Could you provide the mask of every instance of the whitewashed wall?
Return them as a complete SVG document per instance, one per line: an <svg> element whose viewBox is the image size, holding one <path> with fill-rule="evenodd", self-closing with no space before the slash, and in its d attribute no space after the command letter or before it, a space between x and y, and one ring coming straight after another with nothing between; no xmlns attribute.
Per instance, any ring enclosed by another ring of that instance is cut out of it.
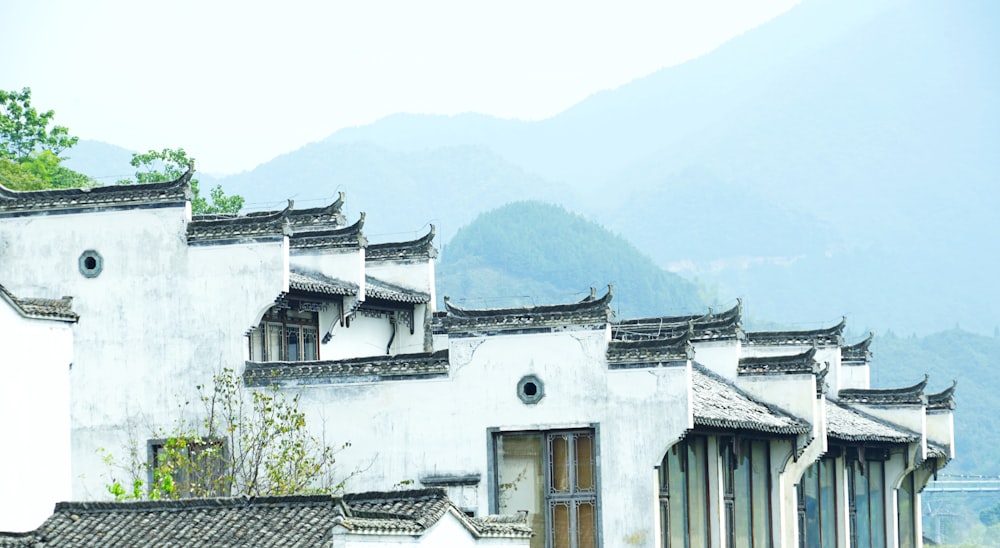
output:
<svg viewBox="0 0 1000 548"><path fill-rule="evenodd" d="M0 219L0 279L17 295L72 295L81 320L75 329L74 367L70 375L74 499L106 498L106 467L97 451L102 448L119 457L127 454L131 429L145 452L145 440L154 436L157 429L170 426L179 415L178 404L196 397L195 386L207 382L224 367L240 368L248 349L245 334L280 292L287 290L287 238L264 243L188 246L186 238L187 207L166 207ZM103 258L103 271L95 278L86 278L78 270L78 259L84 250L96 250Z"/></svg>
<svg viewBox="0 0 1000 548"><path fill-rule="evenodd" d="M0 531L27 531L38 527L52 512L56 502L68 499L70 495L70 415L69 382L70 368L73 358L73 339L70 325L61 321L30 319L23 317L4 299L0 298L0 422Z"/></svg>
<svg viewBox="0 0 1000 548"><path fill-rule="evenodd" d="M310 420L324 423L327 440L348 441L353 445L339 456L340 473L365 469L347 484L350 491L390 489L395 483L431 475L481 474L477 505L481 515L489 512L488 430L515 431L598 427L603 537L605 546L636 544L646 547L655 541L656 506L648 503L655 495L655 484L637 480L658 465L667 449L690 428L690 367L622 370L608 370L604 357L609 331L605 329L487 337L454 338L450 344L451 372L449 378L315 386L301 389ZM527 374L537 375L544 384L545 397L537 404L526 405L517 397L517 382Z"/></svg>

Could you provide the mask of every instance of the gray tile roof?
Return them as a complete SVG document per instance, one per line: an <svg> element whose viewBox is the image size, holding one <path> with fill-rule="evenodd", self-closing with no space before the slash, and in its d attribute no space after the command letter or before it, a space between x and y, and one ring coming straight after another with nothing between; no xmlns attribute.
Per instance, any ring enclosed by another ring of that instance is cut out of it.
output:
<svg viewBox="0 0 1000 548"><path fill-rule="evenodd" d="M255 239L270 238L280 238L290 234L291 230L286 217L288 209L263 215L214 215L196 216L187 226L187 240L189 244L202 244L214 242L251 241Z"/></svg>
<svg viewBox="0 0 1000 548"><path fill-rule="evenodd" d="M867 338L853 345L845 346L841 347L841 352L842 364L848 365L861 364L866 364L871 361L872 355L870 348L875 332L870 332Z"/></svg>
<svg viewBox="0 0 1000 548"><path fill-rule="evenodd" d="M746 333L744 343L751 345L798 345L841 346L843 342L843 331L846 325L846 316L837 325L827 328L814 330L794 331L763 331Z"/></svg>
<svg viewBox="0 0 1000 548"><path fill-rule="evenodd" d="M289 274L289 282L290 290L311 293L346 296L347 295L357 295L358 291L357 284L329 277L319 273L302 271L295 270L291 270Z"/></svg>
<svg viewBox="0 0 1000 548"><path fill-rule="evenodd" d="M430 302L430 294L414 290L395 285L378 279L371 276L366 276L366 298L372 298L398 302L416 304Z"/></svg>
<svg viewBox="0 0 1000 548"><path fill-rule="evenodd" d="M99 209L155 205L160 206L168 204L181 205L192 197L189 182L194 172L190 170L174 181L156 183L106 186L89 188L58 189L22 192L14 191L0 185L0 216L40 213L85 211Z"/></svg>
<svg viewBox="0 0 1000 548"><path fill-rule="evenodd" d="M803 353L793 355L739 358L737 372L741 375L799 374L815 374L821 372L818 364L815 360L816 348L813 348Z"/></svg>
<svg viewBox="0 0 1000 548"><path fill-rule="evenodd" d="M370 244L366 249L366 260L380 261L387 260L428 259L437 257L437 251L432 244L436 230L432 224L428 233L421 237L411 241L374 244Z"/></svg>
<svg viewBox="0 0 1000 548"><path fill-rule="evenodd" d="M662 338L673 338L690 331L692 341L722 340L735 339L742 335L741 326L742 301L738 300L737 305L726 311L715 313L710 309L708 313L703 315L646 318L618 321L612 325L612 338L619 340L638 340Z"/></svg>
<svg viewBox="0 0 1000 548"><path fill-rule="evenodd" d="M689 341L691 333L684 333L677 337L670 339L657 339L626 341L620 340L613 340L608 343L607 358L609 368L616 369L651 367L674 364L684 364L695 356Z"/></svg>
<svg viewBox="0 0 1000 548"><path fill-rule="evenodd" d="M440 489L345 495L341 497L321 496L302 496L124 502L58 503L54 513L36 531L20 534L0 533L0 547L152 546L169 547L191 546L208 547L248 546L263 547L296 547L331 546L333 529L338 526L357 533L419 536L450 511L461 521L474 537L526 538L532 534L525 521L488 523L483 520L470 520L458 512Z"/></svg>
<svg viewBox="0 0 1000 548"><path fill-rule="evenodd" d="M957 379L950 387L936 394L927 394L927 410L953 410L955 407L954 392L957 386Z"/></svg>
<svg viewBox="0 0 1000 548"><path fill-rule="evenodd" d="M329 277L319 273L296 269L292 269L289 274L289 285L291 290L309 293L346 296L358 294L358 286L352 282ZM428 303L431 297L428 293L406 288L383 281L371 276L366 276L365 296L369 299L379 299L388 301L412 304Z"/></svg>
<svg viewBox="0 0 1000 548"><path fill-rule="evenodd" d="M896 426L837 401L827 400L826 405L827 435L832 439L849 442L870 442L909 443L920 440L920 435L901 427Z"/></svg>
<svg viewBox="0 0 1000 548"><path fill-rule="evenodd" d="M912 386L893 389L843 389L839 391L838 397L840 401L847 403L858 403L878 405L911 404L927 404L927 399L923 391L926 386L929 377L925 375L924 380Z"/></svg>
<svg viewBox="0 0 1000 548"><path fill-rule="evenodd" d="M695 426L791 435L810 432L811 428L808 424L777 409L754 399L721 377L699 364L694 364L692 368L692 389L694 420Z"/></svg>
<svg viewBox="0 0 1000 548"><path fill-rule="evenodd" d="M362 212L358 221L352 225L340 228L320 228L314 227L309 230L293 230L289 240L289 245L293 251L324 249L359 249L368 245L367 241L362 231L365 220L365 213Z"/></svg>
<svg viewBox="0 0 1000 548"><path fill-rule="evenodd" d="M59 299L27 298L20 298L15 296L0 283L0 298L8 302L18 313L27 318L39 319L58 320L76 323L79 319L79 315L72 310L72 297L63 297Z"/></svg>
<svg viewBox="0 0 1000 548"><path fill-rule="evenodd" d="M372 534L418 535L435 523L447 512L451 511L468 530L476 537L528 538L532 535L526 519L513 516L491 516L479 519L468 519L449 502L442 489L432 488L408 492L404 499L393 493L365 493L343 497L348 509L345 516L337 523L354 532Z"/></svg>
<svg viewBox="0 0 1000 548"><path fill-rule="evenodd" d="M447 375L449 370L448 351L443 350L431 353L408 354L354 358L342 360L279 362L246 362L244 373L244 382L249 386L268 386L274 384L321 384L429 378Z"/></svg>
<svg viewBox="0 0 1000 548"><path fill-rule="evenodd" d="M613 295L613 288L609 286L608 292L600 298L593 295L575 303L518 307L514 308L470 309L459 307L451 303L448 296L443 299L448 313L439 317L441 325L448 333L477 335L504 332L529 332L556 329L571 325L596 325L603 326L613 320L613 314L609 305Z"/></svg>

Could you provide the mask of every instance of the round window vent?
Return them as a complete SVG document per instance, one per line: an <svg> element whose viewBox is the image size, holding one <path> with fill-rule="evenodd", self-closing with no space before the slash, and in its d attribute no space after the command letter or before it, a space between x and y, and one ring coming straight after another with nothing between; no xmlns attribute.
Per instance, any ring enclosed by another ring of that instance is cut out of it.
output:
<svg viewBox="0 0 1000 548"><path fill-rule="evenodd" d="M79 258L78 263L79 269L82 275L88 278L95 278L100 274L103 268L103 260L100 254L94 250L88 250L83 252Z"/></svg>
<svg viewBox="0 0 1000 548"><path fill-rule="evenodd" d="M534 375L528 375L521 378L517 386L517 393L522 402L526 404L534 404L541 400L544 396L544 385L540 379Z"/></svg>

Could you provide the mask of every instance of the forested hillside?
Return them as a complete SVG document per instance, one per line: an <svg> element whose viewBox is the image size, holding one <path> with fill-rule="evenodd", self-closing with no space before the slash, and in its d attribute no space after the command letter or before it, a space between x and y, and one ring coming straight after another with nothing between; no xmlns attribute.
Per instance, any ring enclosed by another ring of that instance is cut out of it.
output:
<svg viewBox="0 0 1000 548"><path fill-rule="evenodd" d="M457 304L470 307L491 307L569 302L588 296L591 286L602 292L608 284L613 284L615 293L612 305L620 318L691 313L705 310L704 298L695 284L660 268L628 242L595 223L555 205L532 201L512 203L480 215L474 222L462 228L444 248L436 268L439 296L449 295Z"/></svg>

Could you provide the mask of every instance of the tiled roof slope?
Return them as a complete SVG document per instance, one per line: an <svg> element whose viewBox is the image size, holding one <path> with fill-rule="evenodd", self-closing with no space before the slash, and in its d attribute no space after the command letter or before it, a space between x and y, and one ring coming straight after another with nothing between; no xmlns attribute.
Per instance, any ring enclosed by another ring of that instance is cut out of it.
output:
<svg viewBox="0 0 1000 548"><path fill-rule="evenodd" d="M0 185L0 216L52 212L64 212L81 211L104 208L130 207L148 205L181 205L186 201L191 199L190 180L194 172L190 170L174 181L143 184L116 185L88 188L79 188L18 192Z"/></svg>
<svg viewBox="0 0 1000 548"><path fill-rule="evenodd" d="M878 405L909 404L921 404L928 403L923 391L926 386L929 377L925 375L924 380L912 386L893 389L843 389L839 391L838 397L840 401L847 403L858 403Z"/></svg>
<svg viewBox="0 0 1000 548"><path fill-rule="evenodd" d="M428 233L420 238L411 241L390 243L370 244L366 249L366 260L394 260L417 259L429 259L437 257L437 251L432 244L436 229L432 224Z"/></svg>
<svg viewBox="0 0 1000 548"><path fill-rule="evenodd" d="M16 534L0 533L0 547L29 546L48 547L103 546L214 547L246 546L263 547L329 547L333 529L339 525L352 532L374 534L419 536L450 510L475 537L526 538L532 534L525 521L482 525L483 520L469 520L458 512L440 489L421 490L347 495L342 497L320 496L301 496L182 500L170 501L58 503L54 514L33 532Z"/></svg>
<svg viewBox="0 0 1000 548"><path fill-rule="evenodd" d="M291 290L309 293L332 295L357 295L358 291L357 284L333 278L317 273L301 271L291 270L289 274L289 285Z"/></svg>
<svg viewBox="0 0 1000 548"><path fill-rule="evenodd" d="M827 433L829 438L850 442L872 442L909 443L921 439L918 434L893 425L836 401L827 400L826 404Z"/></svg>
<svg viewBox="0 0 1000 548"><path fill-rule="evenodd" d="M244 382L249 386L264 386L289 381L301 384L320 384L354 382L370 382L386 380L399 380L434 377L445 375L449 372L448 350L443 350L431 353L408 354L354 358L342 360L281 362L246 362L244 373Z"/></svg>
<svg viewBox="0 0 1000 548"><path fill-rule="evenodd" d="M430 294L414 290L395 285L375 278L370 276L366 276L366 297L413 304L426 303L430 301Z"/></svg>
<svg viewBox="0 0 1000 548"><path fill-rule="evenodd" d="M609 305L613 295L613 288L609 286L608 292L600 298L593 295L575 303L518 307L514 308L470 309L459 307L451 303L448 297L443 298L448 313L441 318L442 326L452 333L487 333L505 331L533 330L539 328L550 328L570 325L593 324L605 325L614 318Z"/></svg>
<svg viewBox="0 0 1000 548"><path fill-rule="evenodd" d="M670 339L654 339L629 341L613 340L608 343L607 358L609 368L614 369L653 367L674 363L685 363L693 357L693 350L690 344L690 333L684 333L677 337Z"/></svg>
<svg viewBox="0 0 1000 548"><path fill-rule="evenodd" d="M289 282L290 290L319 294L347 296L346 295L358 295L358 286L354 283L334 278L318 273L301 270L291 270L289 274ZM370 276L366 276L366 287L365 294L366 298L379 299L396 302L414 304L428 303L431 296L427 293L395 285Z"/></svg>
<svg viewBox="0 0 1000 548"><path fill-rule="evenodd" d="M639 340L663 338L667 339L676 337L686 332L691 332L690 339L696 341L734 339L741 335L742 302L738 300L737 305L731 309L717 314L710 310L708 314L688 316L646 318L618 321L612 327L612 338L619 340Z"/></svg>
<svg viewBox="0 0 1000 548"><path fill-rule="evenodd" d="M846 325L846 316L836 325L828 328L800 331L771 331L747 332L745 336L745 343L752 345L802 345L839 346L843 344L843 331Z"/></svg>
<svg viewBox="0 0 1000 548"><path fill-rule="evenodd" d="M695 426L762 432L776 434L799 434L811 431L810 425L754 399L724 379L697 363L692 366L693 401L694 419Z"/></svg>
<svg viewBox="0 0 1000 548"><path fill-rule="evenodd" d="M815 361L816 347L803 353L793 355L739 358L737 373L747 375L752 374L797 374L820 373L819 364Z"/></svg>
<svg viewBox="0 0 1000 548"><path fill-rule="evenodd" d="M396 493L377 492L343 496L348 510L338 523L354 533L378 534L418 535L435 523L450 510L475 537L529 538L532 533L525 519L512 516L492 516L480 519L469 519L456 510L440 488L431 488L406 492L406 497L401 497Z"/></svg>
<svg viewBox="0 0 1000 548"><path fill-rule="evenodd" d="M79 321L79 315L72 310L72 297L64 297L60 299L22 298L16 297L0 283L0 298L7 301L19 313L26 318L56 320L74 322Z"/></svg>

